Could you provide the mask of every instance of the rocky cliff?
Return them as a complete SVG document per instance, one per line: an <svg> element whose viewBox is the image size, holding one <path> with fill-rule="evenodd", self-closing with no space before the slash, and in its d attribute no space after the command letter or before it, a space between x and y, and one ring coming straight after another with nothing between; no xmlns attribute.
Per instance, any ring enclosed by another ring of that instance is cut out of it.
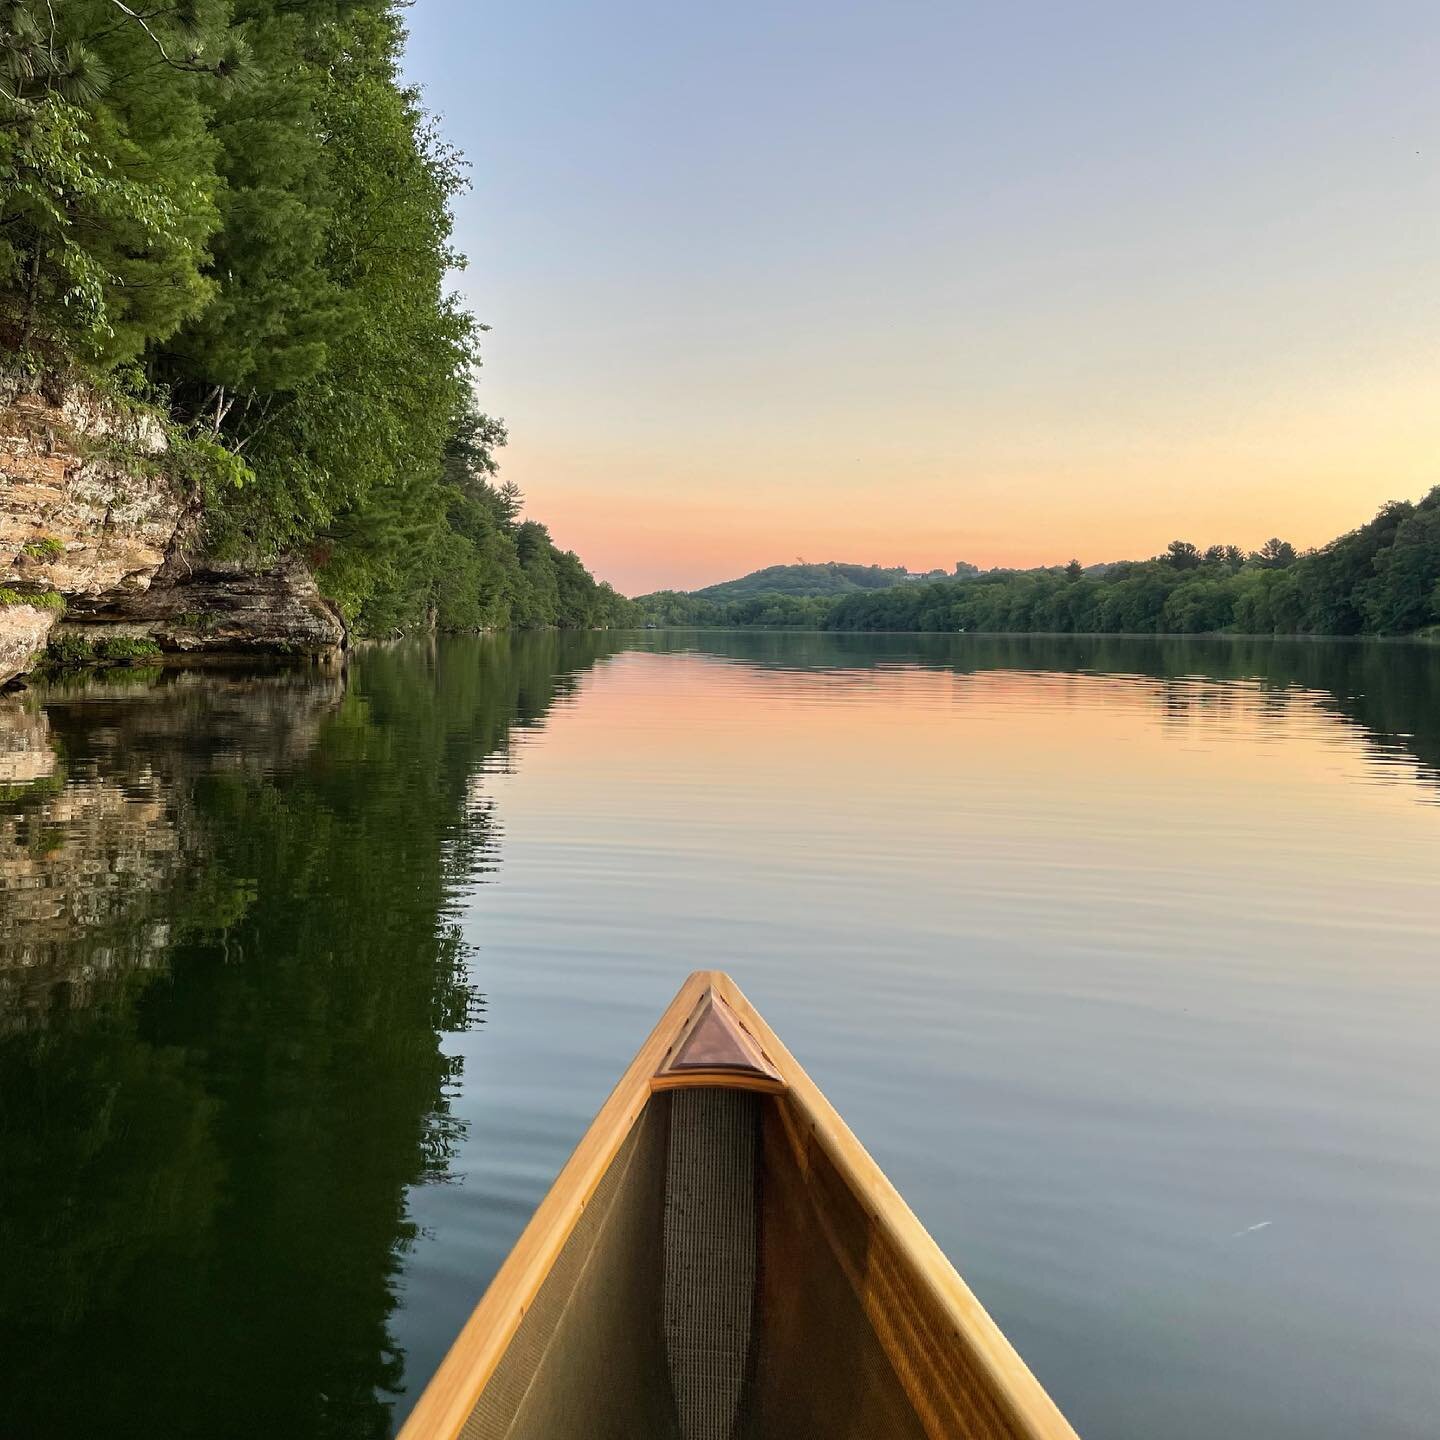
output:
<svg viewBox="0 0 1440 1440"><path fill-rule="evenodd" d="M25 603L16 591L0 589L0 685L32 668L44 653L50 632L59 618L58 608Z"/></svg>
<svg viewBox="0 0 1440 1440"><path fill-rule="evenodd" d="M98 604L83 604L68 612L58 631L61 635L102 645L105 639L119 637L149 640L169 654L234 653L324 656L345 642L341 620L322 597L306 565L291 556L264 570L182 560L162 566L145 592L116 592Z"/></svg>
<svg viewBox="0 0 1440 1440"><path fill-rule="evenodd" d="M32 667L49 642L69 637L74 656L114 638L149 640L167 653L244 651L316 656L331 654L345 642L344 624L320 595L304 562L290 556L264 571L209 562L198 554L199 512L193 498L181 493L165 464L166 432L154 418L105 402L79 385L44 395L0 378L0 685Z"/></svg>

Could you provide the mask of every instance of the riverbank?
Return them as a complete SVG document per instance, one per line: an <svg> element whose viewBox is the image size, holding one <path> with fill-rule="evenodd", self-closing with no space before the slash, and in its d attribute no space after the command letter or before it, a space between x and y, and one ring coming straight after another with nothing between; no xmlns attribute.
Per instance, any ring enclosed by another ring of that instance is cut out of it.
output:
<svg viewBox="0 0 1440 1440"><path fill-rule="evenodd" d="M676 624L643 626L637 632L654 635L685 634L709 635L823 636L833 639L851 639L916 636L947 639L1116 641L1135 640L1199 642L1293 642L1323 644L1410 645L1440 645L1440 625L1403 635L1323 634L1288 632L1248 632L1221 630L1197 632L1173 631L1140 631L981 630L891 629L844 630L796 626L695 625Z"/></svg>
<svg viewBox="0 0 1440 1440"><path fill-rule="evenodd" d="M283 655L325 659L345 646L348 628L338 610L321 595L312 573L301 556L284 554L261 566L219 561L205 550L201 493L189 483L158 413L105 398L84 383L55 384L43 391L11 378L0 382L0 686L32 671L47 660L71 665L211 654Z"/></svg>

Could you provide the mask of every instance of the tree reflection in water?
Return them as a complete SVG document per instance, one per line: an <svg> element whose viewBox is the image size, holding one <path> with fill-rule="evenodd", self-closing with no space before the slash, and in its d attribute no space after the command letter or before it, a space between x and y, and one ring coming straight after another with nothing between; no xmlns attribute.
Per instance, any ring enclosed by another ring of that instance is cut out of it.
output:
<svg viewBox="0 0 1440 1440"><path fill-rule="evenodd" d="M388 1400L404 1365L387 1335L397 1261L415 1236L404 1210L405 1187L446 1174L454 1134L446 1097L458 1077L440 1037L480 1018L449 904L455 883L495 858L488 818L467 810L468 782L516 726L533 723L611 643L598 636L543 636L514 644L500 637L364 653L346 678L323 671L91 678L4 702L0 817L0 1014L0 1347L0 1406L6 1437L82 1435L383 1436L392 1425Z"/></svg>
<svg viewBox="0 0 1440 1440"><path fill-rule="evenodd" d="M390 1339L397 1270L416 1234L405 1210L406 1187L446 1176L456 1136L448 1100L459 1077L442 1037L483 1017L455 926L458 887L498 863L496 832L474 784L518 726L535 725L596 661L625 649L701 652L745 664L842 670L901 664L968 673L1006 669L1151 677L1154 703L1169 719L1238 702L1231 681L1246 681L1246 705L1302 692L1386 755L1402 753L1440 780L1440 649L1271 641L727 634L479 637L363 652L342 672L115 672L0 700L0 1280L0 1412L5 1436L384 1436L405 1362Z"/></svg>

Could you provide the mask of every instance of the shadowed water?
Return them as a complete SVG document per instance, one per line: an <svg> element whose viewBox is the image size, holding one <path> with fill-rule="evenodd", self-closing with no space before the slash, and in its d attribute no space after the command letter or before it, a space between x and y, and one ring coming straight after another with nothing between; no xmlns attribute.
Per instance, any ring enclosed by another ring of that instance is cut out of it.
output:
<svg viewBox="0 0 1440 1440"><path fill-rule="evenodd" d="M1256 642L656 633L472 639L360 652L344 672L113 672L0 700L0 1430L4 1436L386 1436L400 1420L610 1086L689 969L731 970L867 1144L1088 1440L1232 1436L1413 1440L1434 1433L1440 1306L1440 649Z"/></svg>

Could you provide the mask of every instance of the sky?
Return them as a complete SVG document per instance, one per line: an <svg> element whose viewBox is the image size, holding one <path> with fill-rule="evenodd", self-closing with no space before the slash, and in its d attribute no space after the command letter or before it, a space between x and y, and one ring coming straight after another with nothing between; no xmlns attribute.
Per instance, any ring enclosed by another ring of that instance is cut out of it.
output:
<svg viewBox="0 0 1440 1440"><path fill-rule="evenodd" d="M1156 554L1172 538L1255 547L1275 533L1305 548L1356 526L1389 498L1417 498L1440 480L1440 10L1425 3L963 3L957 0L742 0L729 4L418 1L409 12L408 74L471 165L472 188L457 204L457 241L470 260L457 282L488 333L479 395L511 430L502 466L558 541L624 592L696 587L796 558L931 567L1089 563Z"/></svg>

